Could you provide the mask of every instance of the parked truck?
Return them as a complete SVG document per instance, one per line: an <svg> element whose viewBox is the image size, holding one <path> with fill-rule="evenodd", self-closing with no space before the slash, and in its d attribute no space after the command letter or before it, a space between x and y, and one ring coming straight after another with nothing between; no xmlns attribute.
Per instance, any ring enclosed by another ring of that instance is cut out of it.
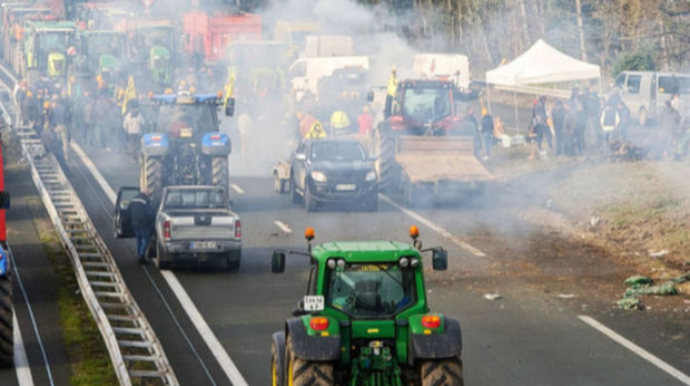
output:
<svg viewBox="0 0 690 386"><path fill-rule="evenodd" d="M4 176L4 170L3 147L0 139L0 367L10 367L14 366L14 349L12 291L12 263L7 245L6 218L5 219L6 211L10 206L10 198L9 193L5 191Z"/></svg>
<svg viewBox="0 0 690 386"><path fill-rule="evenodd" d="M154 201L159 201L164 187L174 185L212 185L229 189L228 157L231 150L230 138L225 134L220 132L217 112L223 101L220 95L192 94L187 91L176 94L156 95L151 98L151 105L153 121L151 130L142 136L140 160L140 186L142 190L147 189ZM234 99L227 98L225 112L226 116L232 116L234 112Z"/></svg>
<svg viewBox="0 0 690 386"><path fill-rule="evenodd" d="M226 269L235 271L239 269L241 260L241 224L239 216L230 208L226 189L216 186L170 186L163 189L161 201L157 208L154 237L150 250L158 269L170 269L178 262L187 260L199 262L220 260L225 263ZM140 192L138 187L122 187L118 193L113 220L116 238L135 237L130 224L129 202Z"/></svg>
<svg viewBox="0 0 690 386"><path fill-rule="evenodd" d="M412 245L395 241L331 242L313 247L309 244L308 251L275 251L272 258L272 272L284 273L286 254L307 257L311 263L306 294L281 330L272 335L271 384L279 386L334 385L383 386L417 385L422 386L460 386L464 384L462 358L462 339L460 323L455 319L430 310L425 289L423 253L432 252L432 266L434 270L447 270L447 252L441 247L422 249L417 228L413 226L410 231L413 241ZM304 235L310 243L314 237L313 229L307 228Z"/></svg>
<svg viewBox="0 0 690 386"><path fill-rule="evenodd" d="M376 167L380 180L381 189L385 191L402 191L407 205L415 205L421 202L420 198L450 194L456 197L459 192L482 192L488 182L494 179L474 154L476 135L472 132L462 133L457 101L467 100L470 96L459 91L453 82L438 80L404 80L397 85L396 99L384 113L385 119L375 129L370 152L376 160Z"/></svg>

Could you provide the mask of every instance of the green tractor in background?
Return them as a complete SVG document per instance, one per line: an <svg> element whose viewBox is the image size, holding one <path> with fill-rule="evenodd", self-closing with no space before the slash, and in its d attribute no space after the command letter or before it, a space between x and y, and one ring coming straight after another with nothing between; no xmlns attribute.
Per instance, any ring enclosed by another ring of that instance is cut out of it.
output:
<svg viewBox="0 0 690 386"><path fill-rule="evenodd" d="M174 26L161 21L147 20L141 20L130 30L128 44L130 55L134 60L130 73L136 74L137 84L141 84L144 89L160 92L174 84L175 67L178 60L176 44L176 35Z"/></svg>
<svg viewBox="0 0 690 386"><path fill-rule="evenodd" d="M95 79L95 75L101 75L113 82L120 84L126 80L126 74L124 66L124 62L126 58L126 37L124 32L109 30L87 30L79 33L77 41L81 54L82 65L79 73L86 73L91 79Z"/></svg>
<svg viewBox="0 0 690 386"><path fill-rule="evenodd" d="M427 303L422 260L422 252L433 252L432 263L434 270L445 270L447 266L447 252L441 248L421 249L417 228L413 226L409 230L414 244L384 241L364 242L332 242L309 248L309 252L275 251L272 258L272 272L284 273L286 254L297 254L310 258L311 266L306 295L285 325L285 330L272 335L272 386L400 386L404 385L427 386L460 386L464 384L462 361L462 341L460 324L457 320L430 311ZM304 235L310 243L314 237L314 230L308 227Z"/></svg>
<svg viewBox="0 0 690 386"><path fill-rule="evenodd" d="M26 58L21 73L24 77L31 71L36 71L41 75L46 75L54 81L58 82L66 80L68 66L67 53L68 49L72 46L76 27L74 22L66 21L28 21L27 24L24 50Z"/></svg>

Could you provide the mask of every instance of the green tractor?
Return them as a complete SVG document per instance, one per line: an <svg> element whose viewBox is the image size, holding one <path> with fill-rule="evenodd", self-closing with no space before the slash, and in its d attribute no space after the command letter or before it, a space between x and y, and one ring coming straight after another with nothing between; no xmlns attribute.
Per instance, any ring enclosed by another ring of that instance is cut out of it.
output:
<svg viewBox="0 0 690 386"><path fill-rule="evenodd" d="M28 23L24 49L26 54L26 59L22 73L27 75L29 70L35 70L42 75L46 75L55 81L60 81L66 78L68 65L67 60L67 51L72 45L76 28L74 22L64 21L32 21Z"/></svg>
<svg viewBox="0 0 690 386"><path fill-rule="evenodd" d="M421 249L417 227L409 228L413 244L385 241L363 242L332 242L312 247L313 229L307 228L305 235L309 244L308 252L286 251L274 251L272 259L272 272L284 273L286 255L303 255L312 260L306 295L285 325L284 331L274 333L272 337L272 361L271 370L273 386L400 386L404 385L427 386L460 386L464 384L461 354L462 348L461 328L457 320L429 311L423 274L422 253L432 252L432 263L434 270L445 270L447 266L447 253L442 247Z"/></svg>
<svg viewBox="0 0 690 386"><path fill-rule="evenodd" d="M126 36L123 32L111 30L90 30L79 33L78 40L83 57L84 64L84 68L90 77L93 78L97 75L101 75L116 83L124 83L126 76L124 72L124 61L126 57Z"/></svg>

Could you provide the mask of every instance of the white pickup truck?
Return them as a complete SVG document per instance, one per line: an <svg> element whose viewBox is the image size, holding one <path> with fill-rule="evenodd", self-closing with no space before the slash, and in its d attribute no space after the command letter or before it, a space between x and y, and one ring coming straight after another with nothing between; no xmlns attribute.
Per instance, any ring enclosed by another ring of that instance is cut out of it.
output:
<svg viewBox="0 0 690 386"><path fill-rule="evenodd" d="M154 261L159 269L169 269L175 261L184 259L200 261L208 261L218 259L225 260L227 270L238 270L241 262L241 223L238 215L231 210L225 189L215 186L167 186L163 191L155 222L155 235L150 248L155 248ZM129 200L137 194L137 188L121 188L117 198L115 214L113 218L117 237L132 237L133 233L129 225Z"/></svg>

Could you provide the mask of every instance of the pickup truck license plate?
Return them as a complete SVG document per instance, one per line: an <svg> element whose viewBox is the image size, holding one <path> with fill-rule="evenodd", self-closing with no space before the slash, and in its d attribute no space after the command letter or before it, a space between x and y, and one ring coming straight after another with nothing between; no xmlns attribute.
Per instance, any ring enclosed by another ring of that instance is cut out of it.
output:
<svg viewBox="0 0 690 386"><path fill-rule="evenodd" d="M336 190L341 191L352 191L356 190L356 185L352 184L340 184L336 185Z"/></svg>
<svg viewBox="0 0 690 386"><path fill-rule="evenodd" d="M216 249L217 245L216 242L212 241L197 241L195 242L191 242L191 246L190 244L191 249Z"/></svg>

